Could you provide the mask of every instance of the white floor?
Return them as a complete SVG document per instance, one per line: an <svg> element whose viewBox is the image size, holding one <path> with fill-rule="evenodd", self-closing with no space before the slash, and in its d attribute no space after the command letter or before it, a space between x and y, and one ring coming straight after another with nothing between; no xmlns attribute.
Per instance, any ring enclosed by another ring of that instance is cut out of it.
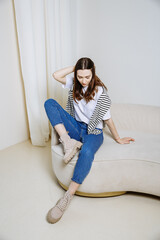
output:
<svg viewBox="0 0 160 240"><path fill-rule="evenodd" d="M46 215L49 209L54 206L57 201L65 192L57 182L56 178L52 170L51 159L50 140L47 144L47 147L36 147L32 145L30 141L27 141L8 148L0 152L0 240L62 240L66 239L75 240L86 240L90 239L97 240L160 240L160 198L150 195L139 193L128 192L127 194L115 197L103 198L95 198L81 197L75 195L69 207L64 214L61 220L55 224L49 224L46 220Z"/></svg>

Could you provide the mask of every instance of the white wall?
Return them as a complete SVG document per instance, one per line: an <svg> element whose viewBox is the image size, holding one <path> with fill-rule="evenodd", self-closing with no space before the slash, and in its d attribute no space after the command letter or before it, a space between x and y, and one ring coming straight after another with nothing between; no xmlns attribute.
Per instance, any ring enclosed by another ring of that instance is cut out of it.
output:
<svg viewBox="0 0 160 240"><path fill-rule="evenodd" d="M160 1L156 0L111 0L77 0L78 5L77 6L78 14L77 19L78 23L77 28L77 58L85 56L90 57L95 62L97 74L107 86L109 90L109 94L113 102L118 103L125 103L142 104L160 106L160 22Z"/></svg>
<svg viewBox="0 0 160 240"><path fill-rule="evenodd" d="M27 116L26 111L24 91L22 78L20 70L19 54L17 45L17 41L13 10L12 0L1 0L0 3L0 65L0 72L1 76L0 81L0 150L1 150L17 143L27 140L29 137L29 133Z"/></svg>
<svg viewBox="0 0 160 240"><path fill-rule="evenodd" d="M75 3L72 7L72 13L75 18L75 22L73 22L73 36L75 36L74 28L77 22L76 33L74 49L77 45L77 59L83 56L87 56L93 59L96 65L97 74L105 83L109 90L109 94L113 102L118 103L130 103L160 106L160 99L159 95L160 83L160 70L159 66L160 58L160 1L156 0L111 0L75 0ZM0 84L0 150L25 140L29 139L29 129L25 102L25 98L19 58L19 53L18 49L14 15L12 0L0 0L0 7L0 71L1 75Z"/></svg>

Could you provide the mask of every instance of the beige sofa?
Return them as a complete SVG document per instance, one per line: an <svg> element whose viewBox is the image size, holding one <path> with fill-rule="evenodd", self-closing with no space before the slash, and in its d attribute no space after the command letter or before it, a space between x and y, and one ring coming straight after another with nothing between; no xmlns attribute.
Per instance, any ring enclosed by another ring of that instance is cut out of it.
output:
<svg viewBox="0 0 160 240"><path fill-rule="evenodd" d="M97 152L90 171L76 193L77 195L94 197L111 196L123 194L128 191L140 192L160 196L160 107L132 104L120 104L112 103L111 111L111 115L121 139L123 137L133 137L136 141L129 144L119 144L113 139L107 125L104 130L104 143ZM67 165L62 161L63 153L63 149L61 143L59 143L57 134L52 127L51 145L52 155L52 163L53 169L59 183L64 189L68 188L78 156L78 152L76 155Z"/></svg>

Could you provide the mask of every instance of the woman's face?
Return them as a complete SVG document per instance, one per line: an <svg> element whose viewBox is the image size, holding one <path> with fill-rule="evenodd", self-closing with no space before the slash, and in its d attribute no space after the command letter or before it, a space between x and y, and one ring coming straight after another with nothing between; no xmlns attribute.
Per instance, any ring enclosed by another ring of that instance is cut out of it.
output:
<svg viewBox="0 0 160 240"><path fill-rule="evenodd" d="M84 87L88 86L92 78L92 71L89 69L82 69L84 70L79 69L78 71L77 69L77 78L81 85Z"/></svg>

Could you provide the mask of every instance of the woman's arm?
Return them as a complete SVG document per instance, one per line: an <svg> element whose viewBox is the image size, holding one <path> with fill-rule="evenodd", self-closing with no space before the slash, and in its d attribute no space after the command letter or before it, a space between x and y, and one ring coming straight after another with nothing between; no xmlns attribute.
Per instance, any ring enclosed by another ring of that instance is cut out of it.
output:
<svg viewBox="0 0 160 240"><path fill-rule="evenodd" d="M130 143L130 141L134 141L136 140L130 137L128 137L120 138L120 137L117 131L114 123L111 117L110 119L104 120L113 136L116 142L122 144L126 143Z"/></svg>
<svg viewBox="0 0 160 240"><path fill-rule="evenodd" d="M59 70L53 73L52 75L54 78L56 80L63 84L67 83L66 82L66 75L70 74L70 73L74 72L74 70L75 66L69 66L71 67L67 67Z"/></svg>

